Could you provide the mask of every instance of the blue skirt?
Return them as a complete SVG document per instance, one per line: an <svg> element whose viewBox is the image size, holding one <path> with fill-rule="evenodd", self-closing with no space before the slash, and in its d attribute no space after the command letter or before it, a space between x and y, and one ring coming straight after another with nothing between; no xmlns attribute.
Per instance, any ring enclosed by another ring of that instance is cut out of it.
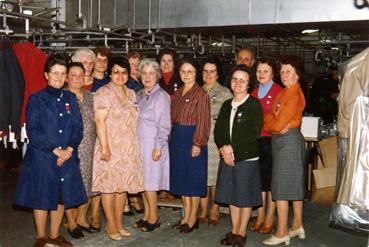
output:
<svg viewBox="0 0 369 247"><path fill-rule="evenodd" d="M191 153L193 142L193 137L195 130L195 126L188 126L175 124L172 130L170 141L170 191L172 194L184 196L205 196L207 193L207 161L208 153L207 146L201 146L201 152L199 156L192 158Z"/></svg>

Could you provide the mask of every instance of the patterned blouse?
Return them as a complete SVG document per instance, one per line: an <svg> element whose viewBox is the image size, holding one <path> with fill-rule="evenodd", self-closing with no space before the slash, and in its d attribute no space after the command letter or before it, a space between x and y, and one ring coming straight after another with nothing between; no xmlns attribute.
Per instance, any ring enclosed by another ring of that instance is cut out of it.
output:
<svg viewBox="0 0 369 247"><path fill-rule="evenodd" d="M210 133L210 102L208 94L196 83L194 85L186 94L182 96L183 91L185 87L182 87L175 92L172 102L172 107L171 112L172 122L175 124L196 126L195 131L193 138L193 144L198 145L207 145Z"/></svg>

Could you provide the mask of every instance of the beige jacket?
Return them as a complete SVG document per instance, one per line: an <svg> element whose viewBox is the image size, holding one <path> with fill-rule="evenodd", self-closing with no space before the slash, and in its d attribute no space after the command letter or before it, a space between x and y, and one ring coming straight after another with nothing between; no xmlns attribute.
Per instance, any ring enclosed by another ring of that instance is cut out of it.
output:
<svg viewBox="0 0 369 247"><path fill-rule="evenodd" d="M344 138L349 138L349 133L350 121L352 114L353 108L355 101L358 96L369 96L369 48L366 48L365 50L353 57L347 66L346 70L341 86L339 98L338 125L338 133L339 137Z"/></svg>

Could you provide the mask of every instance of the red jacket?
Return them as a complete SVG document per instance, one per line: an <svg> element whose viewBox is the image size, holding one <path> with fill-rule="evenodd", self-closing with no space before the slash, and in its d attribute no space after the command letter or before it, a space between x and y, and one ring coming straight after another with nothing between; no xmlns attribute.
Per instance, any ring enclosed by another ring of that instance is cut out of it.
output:
<svg viewBox="0 0 369 247"><path fill-rule="evenodd" d="M44 65L47 58L47 55L39 49L32 43L20 43L18 44L13 44L12 47L22 71L25 83L25 90L23 103L22 107L21 124L25 123L25 108L28 101L28 97L33 93L45 88L47 85L47 81L44 75Z"/></svg>

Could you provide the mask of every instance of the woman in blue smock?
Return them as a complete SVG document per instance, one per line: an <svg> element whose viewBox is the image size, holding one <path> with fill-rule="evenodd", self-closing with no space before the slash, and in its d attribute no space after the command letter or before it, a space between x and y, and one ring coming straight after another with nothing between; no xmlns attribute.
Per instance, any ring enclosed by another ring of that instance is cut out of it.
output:
<svg viewBox="0 0 369 247"><path fill-rule="evenodd" d="M34 218L37 232L37 240L33 246L42 246L46 244L61 246L73 246L63 236L59 235L59 230L65 208L77 206L87 200L79 166L79 161L77 153L77 148L83 137L83 124L75 94L62 89L65 82L67 68L65 60L59 55L49 57L45 64L44 72L49 85L44 89L31 95L28 101L26 111L26 127L29 138L29 143L18 182L14 199L14 204L33 209ZM50 226L49 237L46 239L46 224L48 212L50 210Z"/></svg>

